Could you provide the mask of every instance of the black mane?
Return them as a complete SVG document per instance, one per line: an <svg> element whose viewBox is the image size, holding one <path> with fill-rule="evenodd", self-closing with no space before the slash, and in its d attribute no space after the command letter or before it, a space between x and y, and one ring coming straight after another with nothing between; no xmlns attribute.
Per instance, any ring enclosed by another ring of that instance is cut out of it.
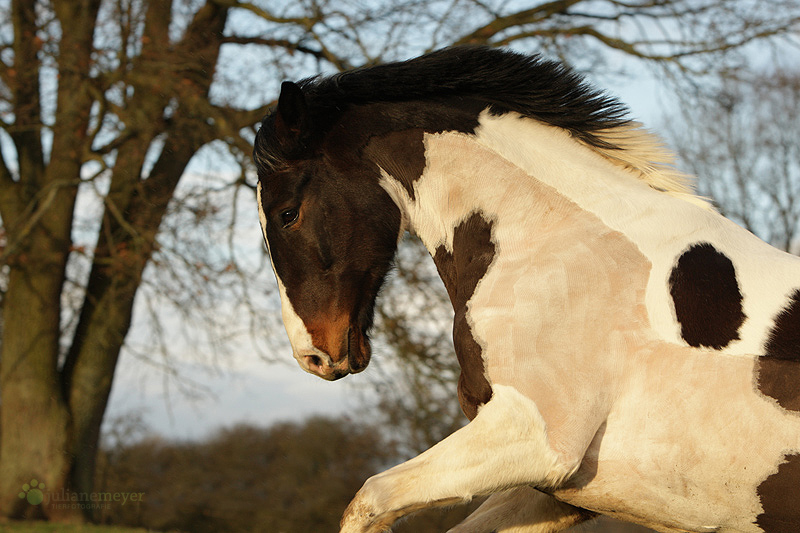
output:
<svg viewBox="0 0 800 533"><path fill-rule="evenodd" d="M599 132L628 124L627 108L615 99L588 85L582 77L561 64L536 55L530 56L509 51L484 47L467 46L448 48L406 61L361 68L326 77L314 77L299 82L311 113L316 116L335 117L353 106L375 103L426 102L478 102L481 110L487 109L494 114L513 112L567 130L587 144L606 149L616 148L600 137ZM280 154L268 153L274 117L268 114L256 139L255 156L257 160L273 159ZM330 122L322 119L318 125Z"/></svg>

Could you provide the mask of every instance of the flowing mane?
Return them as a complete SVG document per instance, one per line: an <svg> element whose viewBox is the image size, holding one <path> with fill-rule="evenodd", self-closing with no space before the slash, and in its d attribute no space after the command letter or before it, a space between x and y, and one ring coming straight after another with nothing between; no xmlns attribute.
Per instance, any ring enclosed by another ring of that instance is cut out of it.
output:
<svg viewBox="0 0 800 533"><path fill-rule="evenodd" d="M591 86L578 74L559 63L542 58L492 48L467 46L444 49L411 60L362 68L326 77L313 77L299 82L319 133L324 133L336 119L352 107L377 103L435 102L460 107L468 106L478 113L486 109L493 114L515 113L568 131L573 137L615 163L629 170L654 188L680 196L693 196L692 178L673 168L674 155L665 148L658 138L629 117L627 107L615 98ZM276 168L292 155L278 151L278 144L272 141L272 120L267 116L257 137L254 156L264 165Z"/></svg>

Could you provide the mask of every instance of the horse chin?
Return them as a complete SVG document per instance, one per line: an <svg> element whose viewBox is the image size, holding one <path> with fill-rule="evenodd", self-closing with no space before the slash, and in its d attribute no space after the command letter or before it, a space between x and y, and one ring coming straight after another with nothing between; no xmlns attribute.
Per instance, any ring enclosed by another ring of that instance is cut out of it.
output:
<svg viewBox="0 0 800 533"><path fill-rule="evenodd" d="M356 327L351 327L348 336L348 351L349 369L351 373L358 373L363 371L368 366L371 356L371 345L367 333Z"/></svg>

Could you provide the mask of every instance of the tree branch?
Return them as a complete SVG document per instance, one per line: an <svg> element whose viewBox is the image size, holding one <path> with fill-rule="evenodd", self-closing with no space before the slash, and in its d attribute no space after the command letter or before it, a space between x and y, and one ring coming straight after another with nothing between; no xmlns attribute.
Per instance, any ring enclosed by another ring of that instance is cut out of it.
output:
<svg viewBox="0 0 800 533"><path fill-rule="evenodd" d="M6 163L1 149L0 150L0 195L4 189L10 188L16 186L16 182L15 182L11 173ZM0 147L1 148L1 142Z"/></svg>
<svg viewBox="0 0 800 533"><path fill-rule="evenodd" d="M13 110L15 117L14 127L9 132L16 148L21 181L30 183L34 191L39 185L39 181L44 173L44 159L41 140L40 68L41 64L39 57L42 41L37 35L35 3L24 0L17 0L12 3L12 17L15 38L13 43L14 57L14 65L6 71L7 83L12 94Z"/></svg>
<svg viewBox="0 0 800 533"><path fill-rule="evenodd" d="M570 29L565 33L573 35L584 35L592 37L609 47L622 51L639 58L657 61L675 61L679 59L702 54L707 54L725 51L740 47L753 41L771 36L783 32L785 28L766 29L751 33L746 33L731 41L724 41L716 43L665 41L661 43L653 41L628 42L618 38L608 36L590 26L585 26ZM656 44L669 45L680 49L673 53L665 54L653 54L640 51L639 47L651 46Z"/></svg>
<svg viewBox="0 0 800 533"><path fill-rule="evenodd" d="M246 10L267 21L279 24L293 24L298 25L309 30L314 25L320 21L320 17L310 17L290 18L278 17L266 9L247 2L242 2L238 0L209 0L214 4L228 8L237 8Z"/></svg>
<svg viewBox="0 0 800 533"><path fill-rule="evenodd" d="M583 1L584 0L556 0L530 9L504 16L498 17L487 24L458 39L454 44L480 44L487 43L495 36L499 33L507 29L517 26L539 22L552 16L559 13L565 13L570 7Z"/></svg>
<svg viewBox="0 0 800 533"><path fill-rule="evenodd" d="M3 220L3 225L10 226L16 225L20 210L19 187L18 183L14 181L13 177L6 163L0 148L0 216Z"/></svg>
<svg viewBox="0 0 800 533"><path fill-rule="evenodd" d="M296 51L312 56L320 60L329 60L328 54L320 50L315 50L295 42L285 39L272 39L260 37L249 37L227 36L222 39L222 43L227 44L250 45L252 44L270 47L277 47L286 49L290 54Z"/></svg>
<svg viewBox="0 0 800 533"><path fill-rule="evenodd" d="M39 191L17 219L24 222L21 227L14 227L12 232L9 233L9 243L0 255L0 265L5 264L6 260L18 250L51 207L58 196L60 189L73 187L78 184L70 180L60 180L62 181L48 183L45 188Z"/></svg>

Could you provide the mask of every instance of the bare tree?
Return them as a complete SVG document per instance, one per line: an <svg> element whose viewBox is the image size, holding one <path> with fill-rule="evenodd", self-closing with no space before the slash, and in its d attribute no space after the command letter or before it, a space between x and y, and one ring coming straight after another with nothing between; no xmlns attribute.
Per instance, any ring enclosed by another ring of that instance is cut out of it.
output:
<svg viewBox="0 0 800 533"><path fill-rule="evenodd" d="M232 232L239 218L237 196L253 187L248 160L254 127L275 96L280 80L392 59L457 42L508 44L580 59L586 51L611 50L695 71L706 66L703 60L759 39L786 34L797 26L800 10L793 0L777 0L771 10L759 9L757 1L677 0L626 2L615 0L565 0L542 2L522 10L502 0L300 0L296 2L220 0L0 0L0 295L2 299L2 351L0 355L0 516L36 514L53 519L81 520L75 511L29 505L18 497L20 487L34 477L47 480L48 488L91 492L99 430L120 353L134 320L134 301L150 302L155 316L153 342L140 350L146 353L165 345L169 331L159 306L168 301L187 318L212 326L230 304L226 299L257 305L245 284L253 271L268 270L262 262L237 256L234 233L194 233L186 230L224 219ZM211 144L224 148L243 170L211 182L196 182L186 169L197 154ZM388 311L383 314L388 325L416 327L416 321L401 322ZM413 349L440 350L438 343L406 342ZM414 337L397 329L392 340ZM223 343L214 336L198 342ZM224 198L229 208L217 208Z"/></svg>
<svg viewBox="0 0 800 533"><path fill-rule="evenodd" d="M250 152L241 130L253 127L266 108L264 100L252 109L234 106L214 97L212 90L230 9L211 2L192 6L187 3L88 0L77 2L56 0L52 2L15 1L0 7L3 45L0 66L3 158L0 167L0 213L2 220L3 351L0 366L2 401L0 408L0 513L7 516L37 513L53 518L81 519L71 510L27 506L17 495L22 484L33 478L47 480L48 488L91 491L98 434L121 347L131 325L134 297L142 286L147 264L177 271L188 257L174 253L177 240L156 236L170 207L183 198L175 192L187 166L199 149L215 139L225 139L235 154ZM227 270L205 264L184 270L199 280L207 272ZM195 205L195 219L206 217Z"/></svg>
<svg viewBox="0 0 800 533"><path fill-rule="evenodd" d="M765 240L784 250L797 253L800 233L800 127L797 114L800 107L800 72L789 69L763 72L739 71L736 78L729 77L721 81L716 91L708 98L688 103L679 123L670 125L672 139L682 159L698 177L701 193L710 197L722 212Z"/></svg>

